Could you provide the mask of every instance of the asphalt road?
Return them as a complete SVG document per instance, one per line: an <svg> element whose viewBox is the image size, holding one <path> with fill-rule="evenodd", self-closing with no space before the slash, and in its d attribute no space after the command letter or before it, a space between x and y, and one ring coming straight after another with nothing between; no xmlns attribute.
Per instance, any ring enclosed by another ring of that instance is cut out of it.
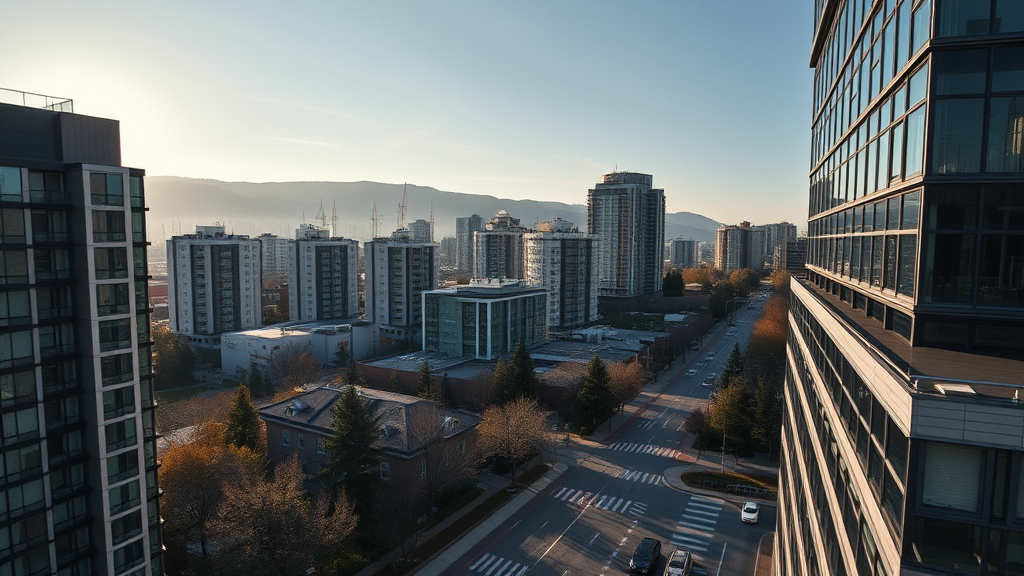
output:
<svg viewBox="0 0 1024 576"><path fill-rule="evenodd" d="M666 558L676 547L687 547L711 575L753 575L758 543L763 535L774 530L776 509L762 506L758 525L745 524L740 521L740 503L679 492L666 485L661 476L667 468L678 465L675 458L686 436L680 426L692 408L707 401L710 388L700 384L708 372L719 373L737 340L743 348L760 310L742 305L734 316L737 326L731 331L723 321L698 352L687 352L687 363L678 362L660 377L671 379L651 385L654 395L647 407L599 448L576 446L567 451L576 464L451 566L444 574L495 576L553 576L621 574L628 571L629 559L640 540L650 535L662 542L661 560L651 574L662 574ZM684 376L689 367L699 370L695 376ZM703 357L713 351L714 360L704 363Z"/></svg>

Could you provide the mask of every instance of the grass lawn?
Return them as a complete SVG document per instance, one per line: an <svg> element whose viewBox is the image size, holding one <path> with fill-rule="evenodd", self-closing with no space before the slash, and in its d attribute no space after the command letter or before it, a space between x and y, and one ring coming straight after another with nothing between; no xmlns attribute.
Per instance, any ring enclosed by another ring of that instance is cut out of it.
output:
<svg viewBox="0 0 1024 576"><path fill-rule="evenodd" d="M723 473L715 471L702 471L698 472L687 472L681 475L681 480L689 487L712 490L729 494L728 485L741 485L761 488L768 491L768 498L773 499L777 497L777 477L772 475L750 474L750 475L732 472Z"/></svg>

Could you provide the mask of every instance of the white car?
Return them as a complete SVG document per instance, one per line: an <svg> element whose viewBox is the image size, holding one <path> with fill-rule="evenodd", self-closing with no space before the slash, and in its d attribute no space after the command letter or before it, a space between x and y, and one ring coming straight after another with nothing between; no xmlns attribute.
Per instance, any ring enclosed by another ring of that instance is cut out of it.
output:
<svg viewBox="0 0 1024 576"><path fill-rule="evenodd" d="M709 362L714 360L714 353L712 352L708 352L704 358L704 362Z"/></svg>
<svg viewBox="0 0 1024 576"><path fill-rule="evenodd" d="M693 564L691 552L683 548L677 548L669 557L663 576L687 576L691 573L691 569Z"/></svg>
<svg viewBox="0 0 1024 576"><path fill-rule="evenodd" d="M686 372L686 376L689 377L695 376L697 373L697 369L695 368L691 368Z"/></svg>
<svg viewBox="0 0 1024 576"><path fill-rule="evenodd" d="M743 506L741 514L741 520L746 523L757 524L759 517L759 505L754 502L746 502Z"/></svg>

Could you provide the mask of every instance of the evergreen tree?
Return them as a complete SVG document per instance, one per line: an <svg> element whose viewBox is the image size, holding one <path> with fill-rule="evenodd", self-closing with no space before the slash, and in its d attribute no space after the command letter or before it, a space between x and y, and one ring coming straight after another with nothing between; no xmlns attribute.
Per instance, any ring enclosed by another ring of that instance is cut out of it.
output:
<svg viewBox="0 0 1024 576"><path fill-rule="evenodd" d="M576 395L572 408L572 422L579 429L581 434L591 434L599 424L614 414L616 403L610 387L610 376L599 356L596 352L587 367L582 386Z"/></svg>
<svg viewBox="0 0 1024 576"><path fill-rule="evenodd" d="M417 383L417 396L429 400L438 400L439 395L436 387L434 384L432 375L428 364L425 360L421 366Z"/></svg>
<svg viewBox="0 0 1024 576"><path fill-rule="evenodd" d="M250 364L250 371L247 383L252 393L258 396L265 396L273 394L274 390L269 380L264 378L255 364Z"/></svg>
<svg viewBox="0 0 1024 576"><path fill-rule="evenodd" d="M349 362L349 354L346 348L343 344L339 343L335 351L335 357L334 364L339 367L343 366L347 366Z"/></svg>
<svg viewBox="0 0 1024 576"><path fill-rule="evenodd" d="M237 390L234 401L228 415L228 421L225 433L225 443L236 448L247 448L255 452L262 452L262 441L258 414L251 400L249 388L242 384Z"/></svg>
<svg viewBox="0 0 1024 576"><path fill-rule="evenodd" d="M359 396L354 386L348 385L342 392L332 407L332 423L333 435L326 440L328 461L318 474L328 485L335 495L343 492L352 503L360 519L368 518L373 506L373 497L380 483L379 470L382 451L376 444L380 437L380 417L372 413L368 402Z"/></svg>
<svg viewBox="0 0 1024 576"><path fill-rule="evenodd" d="M511 358L506 367L503 379L498 379L498 367L495 368L495 380L498 385L496 403L500 405L519 398L536 398L537 380L533 363L524 343L520 342L515 349Z"/></svg>
<svg viewBox="0 0 1024 576"><path fill-rule="evenodd" d="M359 386L364 383L362 375L354 359L350 357L348 363L346 374L346 384L353 386Z"/></svg>
<svg viewBox="0 0 1024 576"><path fill-rule="evenodd" d="M753 400L753 420L751 432L752 437L760 446L768 448L769 461L780 442L783 414L782 396L779 390L765 378L758 378Z"/></svg>
<svg viewBox="0 0 1024 576"><path fill-rule="evenodd" d="M726 436L727 444L738 452L744 452L748 450L752 431L751 402L749 387L746 376L740 375L733 378L727 387L723 388L719 393L711 407L711 422L714 428Z"/></svg>
<svg viewBox="0 0 1024 576"><path fill-rule="evenodd" d="M504 359L499 357L494 367L491 382L491 394L493 403L499 405L503 404L508 401L505 397L505 392L509 386L508 381L508 367Z"/></svg>
<svg viewBox="0 0 1024 576"><path fill-rule="evenodd" d="M402 390L403 384L400 374L396 370L392 370L389 375L387 383L387 389L395 392Z"/></svg>
<svg viewBox="0 0 1024 576"><path fill-rule="evenodd" d="M738 343L736 343L727 361L722 373L721 380L723 387L728 387L731 381L737 377L743 375L744 371L744 356L740 348Z"/></svg>

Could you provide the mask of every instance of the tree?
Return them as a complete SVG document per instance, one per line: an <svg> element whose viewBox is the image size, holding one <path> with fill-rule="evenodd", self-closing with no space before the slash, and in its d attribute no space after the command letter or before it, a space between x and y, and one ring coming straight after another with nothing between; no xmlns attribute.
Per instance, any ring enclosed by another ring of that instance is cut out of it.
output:
<svg viewBox="0 0 1024 576"><path fill-rule="evenodd" d="M688 268L683 270L681 275L684 285L694 283L701 284L705 290L711 289L714 283L722 277L720 271L705 267L697 267L695 268Z"/></svg>
<svg viewBox="0 0 1024 576"><path fill-rule="evenodd" d="M247 384L251 392L260 397L274 394L274 389L270 381L265 378L257 367L255 363L251 363L247 380Z"/></svg>
<svg viewBox="0 0 1024 576"><path fill-rule="evenodd" d="M685 286L681 270L675 269L667 272L663 280L663 296L668 297L682 297Z"/></svg>
<svg viewBox="0 0 1024 576"><path fill-rule="evenodd" d="M303 491L304 476L297 458L293 457L277 466L270 480L259 474L247 474L238 482L225 485L218 524L224 546L232 569L251 574L288 576L306 574L308 569L327 554L335 551L354 530L357 520L348 501L343 497L333 502L325 495L310 499Z"/></svg>
<svg viewBox="0 0 1024 576"><path fill-rule="evenodd" d="M320 364L309 351L308 346L293 343L284 346L273 356L270 369L270 377L273 388L293 389L300 387L313 381L320 369Z"/></svg>
<svg viewBox="0 0 1024 576"><path fill-rule="evenodd" d="M495 402L502 404L521 397L536 398L537 380L533 363L524 343L520 342L516 347L511 358L508 362L502 379L498 380L498 367L495 368L495 379L498 385Z"/></svg>
<svg viewBox="0 0 1024 576"><path fill-rule="evenodd" d="M753 401L753 419L751 433L752 438L759 446L768 448L769 461L772 459L774 448L779 445L783 420L783 412L782 395L779 389L763 378L758 378Z"/></svg>
<svg viewBox="0 0 1024 576"><path fill-rule="evenodd" d="M621 413L625 404L638 396L643 390L647 378L646 373L639 362L618 362L607 367L609 378L609 384L615 403Z"/></svg>
<svg viewBox="0 0 1024 576"><path fill-rule="evenodd" d="M349 385L342 392L332 407L332 434L325 442L329 458L319 474L327 483L332 492L336 495L343 491L352 499L357 513L362 518L372 510L373 497L380 483L379 468L382 452L377 443L380 437L380 416L372 413L369 404L359 396L355 387Z"/></svg>
<svg viewBox="0 0 1024 576"><path fill-rule="evenodd" d="M478 435L481 453L487 457L504 458L512 467L512 486L515 482L517 465L539 451L547 437L546 424L546 413L539 408L536 399L521 397L504 404L488 407L483 414L483 420L478 426Z"/></svg>
<svg viewBox="0 0 1024 576"><path fill-rule="evenodd" d="M396 392L401 390L403 388L403 384L401 376L397 370L391 370L387 381L386 388L388 390Z"/></svg>
<svg viewBox="0 0 1024 576"><path fill-rule="evenodd" d="M735 298L736 292L734 285L730 281L723 280L715 283L711 290L711 294L709 302L709 310L714 318L723 318L728 312L728 303Z"/></svg>
<svg viewBox="0 0 1024 576"><path fill-rule="evenodd" d="M571 422L585 435L592 433L598 425L607 419L615 412L615 399L612 394L609 384L610 378L608 372L598 354L596 352L587 367L582 386L576 396L571 411Z"/></svg>
<svg viewBox="0 0 1024 576"><path fill-rule="evenodd" d="M491 380L490 384L492 401L497 404L503 404L505 391L511 386L508 381L509 377L507 364L503 358L499 357L494 366L491 376Z"/></svg>
<svg viewBox="0 0 1024 576"><path fill-rule="evenodd" d="M733 271L729 279L739 293L744 297L750 292L757 289L760 281L758 275L751 269L746 268Z"/></svg>
<svg viewBox="0 0 1024 576"><path fill-rule="evenodd" d="M169 388L191 383L195 381L193 373L196 363L196 356L189 345L187 338L183 335L172 333L166 324L152 324L154 372L157 376L159 388Z"/></svg>
<svg viewBox="0 0 1024 576"><path fill-rule="evenodd" d="M335 356L334 364L338 367L346 366L348 364L350 356L346 347L344 343L339 343L336 348L334 356Z"/></svg>
<svg viewBox="0 0 1024 576"><path fill-rule="evenodd" d="M417 396L429 400L438 400L440 395L433 381L433 378L427 361L424 361L420 368L419 377L417 381Z"/></svg>
<svg viewBox="0 0 1024 576"><path fill-rule="evenodd" d="M426 496L427 513L433 513L437 494L445 488L463 483L474 474L479 458L476 445L471 434L463 434L462 439L457 442L448 439L459 431L448 427L450 413L434 401L418 403L408 408L407 424L408 428L407 432L411 445L420 451L421 459L421 475L424 481L424 489Z"/></svg>
<svg viewBox="0 0 1024 576"><path fill-rule="evenodd" d="M776 293L771 296L765 305L761 315L756 321L747 345L746 354L746 368L751 377L757 376L765 378L778 388L782 388L785 371L787 336L789 327L788 320L788 298Z"/></svg>
<svg viewBox="0 0 1024 576"><path fill-rule="evenodd" d="M727 437L738 452L747 450L750 438L752 421L751 414L751 401L748 383L745 376L740 375L733 378L729 384L720 391L711 407L711 422L713 426Z"/></svg>
<svg viewBox="0 0 1024 576"><path fill-rule="evenodd" d="M345 382L351 386L360 386L365 382L354 358L350 358L347 366Z"/></svg>
<svg viewBox="0 0 1024 576"><path fill-rule="evenodd" d="M722 371L721 380L723 387L727 387L733 378L744 375L744 356L737 342L731 352Z"/></svg>
<svg viewBox="0 0 1024 576"><path fill-rule="evenodd" d="M259 417L255 407L252 403L248 387L242 385L237 388L234 401L228 416L228 421L225 433L225 444L238 448L247 448L255 452L261 452L264 445Z"/></svg>
<svg viewBox="0 0 1024 576"><path fill-rule="evenodd" d="M790 290L790 273L784 270L780 270L772 273L769 277L769 281L774 291L788 298Z"/></svg>
<svg viewBox="0 0 1024 576"><path fill-rule="evenodd" d="M698 460L702 451L704 436L711 426L710 419L710 415L707 406L698 406L688 414L683 423L683 430L695 437L695 444L698 448Z"/></svg>

